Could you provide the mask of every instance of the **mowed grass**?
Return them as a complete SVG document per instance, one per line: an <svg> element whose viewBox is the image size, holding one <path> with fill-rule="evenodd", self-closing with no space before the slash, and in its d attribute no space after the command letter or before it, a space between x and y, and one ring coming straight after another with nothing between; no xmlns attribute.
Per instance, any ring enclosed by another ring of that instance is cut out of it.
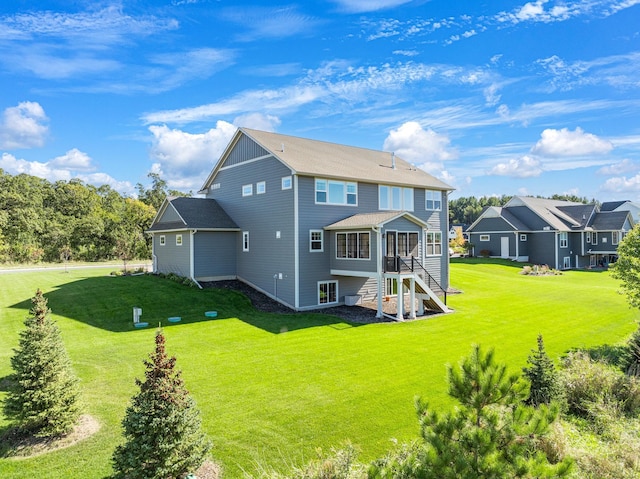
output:
<svg viewBox="0 0 640 479"><path fill-rule="evenodd" d="M569 349L621 343L636 329L637 311L629 308L624 297L617 293L618 285L606 272L570 271L559 276L533 277L519 275L520 265L498 261L461 260L452 264L452 286L464 292L447 298L455 313L413 322L354 325L328 315L306 314L275 315L255 311L244 296L231 291L191 289L153 276L107 277L102 269L0 274L0 379L11 373L10 359L36 288L44 290L81 382L85 411L97 418L102 427L97 434L71 447L29 459L0 458L0 478L104 478L111 473L110 457L115 446L121 442L121 421L131 396L136 392L135 379L143 376L143 361L153 349L155 330L160 323L166 334L168 352L178 358L177 364L202 413L204 428L214 442L213 459L224 467L225 477L232 478L265 466L286 470L294 463L306 462L315 455L315 448L337 446L348 440L360 447L363 462L377 458L391 448L393 438L402 441L416 437L419 431L413 401L418 394L443 410L452 404L446 393L446 363L455 364L477 343L496 349L497 357L515 371L522 367L540 332L551 357L557 359ZM142 320L151 323L148 329L135 329L132 324L133 306L143 307ZM218 310L218 319L209 320L203 316L207 310ZM167 317L182 316L182 323L169 324ZM0 430L8 425L0 413Z"/></svg>

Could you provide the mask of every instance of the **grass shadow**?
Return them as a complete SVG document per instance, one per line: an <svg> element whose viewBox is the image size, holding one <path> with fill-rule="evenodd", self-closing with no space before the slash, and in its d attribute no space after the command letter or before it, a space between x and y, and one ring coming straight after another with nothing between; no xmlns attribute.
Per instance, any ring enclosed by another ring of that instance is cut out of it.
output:
<svg viewBox="0 0 640 479"><path fill-rule="evenodd" d="M210 288L200 290L152 275L114 277L108 276L93 277L59 284L54 290L47 292L45 296L53 313L102 329L114 332L130 332L138 330L133 324L133 307L142 308L141 322L147 322L150 329L160 325L164 328L179 327L184 324L222 320L236 318L248 324L274 334L305 328L346 323L338 317L322 314L286 313L269 313L256 310L247 296L234 290ZM9 307L28 311L33 307L29 297ZM206 311L217 311L217 318L210 318L205 316ZM168 317L181 317L181 322L169 322Z"/></svg>

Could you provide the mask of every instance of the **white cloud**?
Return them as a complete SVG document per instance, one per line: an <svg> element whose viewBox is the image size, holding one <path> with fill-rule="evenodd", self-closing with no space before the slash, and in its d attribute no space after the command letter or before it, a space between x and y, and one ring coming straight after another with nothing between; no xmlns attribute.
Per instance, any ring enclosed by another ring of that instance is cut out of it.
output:
<svg viewBox="0 0 640 479"><path fill-rule="evenodd" d="M419 55L419 52L416 50L394 50L392 53L396 55L401 55L409 57L411 57Z"/></svg>
<svg viewBox="0 0 640 479"><path fill-rule="evenodd" d="M10 107L5 109L0 124L0 147L7 149L29 148L42 146L48 133L48 127L46 123L48 119L43 109L38 102L20 102L17 107Z"/></svg>
<svg viewBox="0 0 640 479"><path fill-rule="evenodd" d="M384 150L394 152L404 160L416 165L435 176L441 175L444 169L443 162L457 158L457 152L450 147L450 141L448 137L437 133L430 129L424 130L419 123L411 121L405 123L395 130L391 130L383 145Z"/></svg>
<svg viewBox="0 0 640 479"><path fill-rule="evenodd" d="M91 171L95 169L95 167L92 163L91 157L85 153L75 148L70 150L64 155L56 157L48 163L50 166L62 169L77 171Z"/></svg>
<svg viewBox="0 0 640 479"><path fill-rule="evenodd" d="M547 157L566 157L592 155L601 155L609 153L613 148L611 142L601 139L595 135L585 132L578 126L575 131L571 131L566 128L560 130L552 129L546 129L541 133L541 138L532 149L531 153Z"/></svg>
<svg viewBox="0 0 640 479"><path fill-rule="evenodd" d="M351 13L360 13L376 11L389 8L397 7L406 3L408 3L412 0L333 0L337 3L341 10Z"/></svg>
<svg viewBox="0 0 640 479"><path fill-rule="evenodd" d="M148 128L153 135L153 141L150 155L167 176L167 181L182 177L199 177L200 184L212 168L235 132L237 127L225 121L218 121L215 128L199 134L190 133L177 129L171 129L164 125L153 125Z"/></svg>
<svg viewBox="0 0 640 479"><path fill-rule="evenodd" d="M264 38L280 38L301 35L311 35L315 28L319 24L319 20L298 11L297 7L291 6L284 7L230 7L222 11L222 19L238 24L242 28L249 30L245 33L238 35L237 39L241 41L252 41Z"/></svg>
<svg viewBox="0 0 640 479"><path fill-rule="evenodd" d="M638 174L630 178L624 177L616 177L608 179L602 186L601 190L608 192L612 192L618 194L627 192L631 193L636 192L640 193L640 174Z"/></svg>
<svg viewBox="0 0 640 479"><path fill-rule="evenodd" d="M523 178L539 176L543 171L541 163L539 159L526 155L519 158L509 160L509 161L495 165L489 172L490 175L505 176Z"/></svg>
<svg viewBox="0 0 640 479"><path fill-rule="evenodd" d="M279 118L275 116L262 114L263 113L250 113L248 114L239 116L234 119L233 124L239 127L244 127L266 131L275 132L277 127L279 126L281 122Z"/></svg>
<svg viewBox="0 0 640 479"><path fill-rule="evenodd" d="M620 175L627 173L640 171L640 164L637 163L629 159L623 159L622 161L602 167L597 172L598 174L607 176Z"/></svg>
<svg viewBox="0 0 640 479"><path fill-rule="evenodd" d="M93 169L91 159L86 155L75 148L65 154L47 162L31 161L17 158L9 153L3 153L0 159L0 168L12 175L25 174L45 179L51 182L60 181L68 181L76 177L85 183L97 186L108 185L123 194L129 195L135 192L133 186L129 181L118 181L106 173L100 172L87 174L82 172Z"/></svg>

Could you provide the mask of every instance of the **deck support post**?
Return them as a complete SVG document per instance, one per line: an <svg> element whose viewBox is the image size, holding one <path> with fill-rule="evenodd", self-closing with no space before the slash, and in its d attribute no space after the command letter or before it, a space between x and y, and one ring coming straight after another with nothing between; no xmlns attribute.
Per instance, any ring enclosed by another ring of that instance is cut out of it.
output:
<svg viewBox="0 0 640 479"><path fill-rule="evenodd" d="M416 317L415 304L415 278L413 275L410 279L410 310L408 311L409 315L409 319L415 319Z"/></svg>

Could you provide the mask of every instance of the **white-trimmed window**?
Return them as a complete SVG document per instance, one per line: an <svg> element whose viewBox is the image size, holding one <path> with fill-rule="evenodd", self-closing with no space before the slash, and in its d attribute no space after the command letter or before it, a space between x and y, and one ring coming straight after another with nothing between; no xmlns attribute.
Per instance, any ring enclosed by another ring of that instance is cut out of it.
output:
<svg viewBox="0 0 640 479"><path fill-rule="evenodd" d="M182 234L177 234L176 237L176 246L182 246L183 242Z"/></svg>
<svg viewBox="0 0 640 479"><path fill-rule="evenodd" d="M486 242L490 241L490 235L486 234L481 234L479 237L479 241Z"/></svg>
<svg viewBox="0 0 640 479"><path fill-rule="evenodd" d="M166 242L166 236L164 235L160 235L159 240L159 245L161 246L165 246Z"/></svg>
<svg viewBox="0 0 640 479"><path fill-rule="evenodd" d="M309 238L310 242L309 247L310 252L323 252L323 230L310 230L310 234Z"/></svg>
<svg viewBox="0 0 640 479"><path fill-rule="evenodd" d="M527 241L527 235L525 234L520 234L520 241L523 242Z"/></svg>
<svg viewBox="0 0 640 479"><path fill-rule="evenodd" d="M587 233L586 231L586 243L589 244L591 243L592 239L592 234L589 230Z"/></svg>
<svg viewBox="0 0 640 479"><path fill-rule="evenodd" d="M256 194L264 194L266 191L266 183L265 181L261 181L256 183Z"/></svg>
<svg viewBox="0 0 640 479"><path fill-rule="evenodd" d="M379 210L397 210L414 211L414 195L413 188L395 186L379 185Z"/></svg>
<svg viewBox="0 0 640 479"><path fill-rule="evenodd" d="M560 232L559 237L559 244L560 248L567 248L568 246L568 233L566 232Z"/></svg>
<svg viewBox="0 0 640 479"><path fill-rule="evenodd" d="M357 183L322 179L315 179L315 202L319 204L344 205L357 206Z"/></svg>
<svg viewBox="0 0 640 479"><path fill-rule="evenodd" d="M433 210L438 211L442 209L442 192L438 190L425 190L425 210Z"/></svg>
<svg viewBox="0 0 640 479"><path fill-rule="evenodd" d="M442 232L431 232L427 231L426 234L426 239L425 244L426 252L425 250L427 256L438 256L442 254Z"/></svg>
<svg viewBox="0 0 640 479"><path fill-rule="evenodd" d="M282 177L281 182L281 189L284 190L291 189L292 187L292 177L290 176L285 176L287 177Z"/></svg>
<svg viewBox="0 0 640 479"><path fill-rule="evenodd" d="M620 239L620 235L618 231L613 231L612 234L612 244L615 245L619 244Z"/></svg>
<svg viewBox="0 0 640 479"><path fill-rule="evenodd" d="M591 241L593 245L597 245L598 243L598 237L597 232L592 232L592 241Z"/></svg>
<svg viewBox="0 0 640 479"><path fill-rule="evenodd" d="M397 232L397 251L399 256L406 257L415 256L413 257L418 257L418 232Z"/></svg>
<svg viewBox="0 0 640 479"><path fill-rule="evenodd" d="M340 232L336 234L336 258L341 259L370 259L370 232Z"/></svg>
<svg viewBox="0 0 640 479"><path fill-rule="evenodd" d="M243 231L242 236L242 248L244 252L245 252L249 251L249 232L247 231Z"/></svg>
<svg viewBox="0 0 640 479"><path fill-rule="evenodd" d="M322 282L318 282L318 304L330 304L338 302L338 281L324 281Z"/></svg>
<svg viewBox="0 0 640 479"><path fill-rule="evenodd" d="M242 195L243 197L250 196L253 194L253 184L242 185Z"/></svg>

